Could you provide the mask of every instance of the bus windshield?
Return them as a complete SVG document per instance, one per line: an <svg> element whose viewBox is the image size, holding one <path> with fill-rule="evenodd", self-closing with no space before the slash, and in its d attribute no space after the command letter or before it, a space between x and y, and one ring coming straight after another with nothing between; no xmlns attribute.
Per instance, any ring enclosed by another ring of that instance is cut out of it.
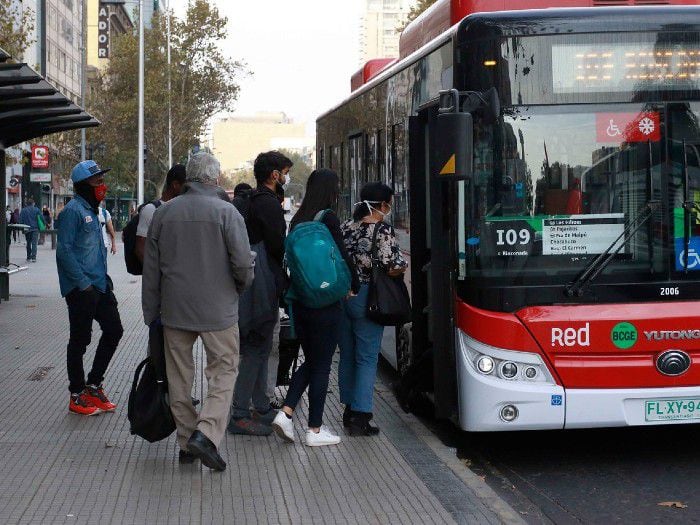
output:
<svg viewBox="0 0 700 525"><path fill-rule="evenodd" d="M700 278L700 216L683 203L700 203L700 103L676 102L614 105L522 106L507 108L500 123L485 125L475 121L474 179L461 185L458 208L464 219L458 232L463 276L503 286L566 286L597 256L609 248L616 254L597 279L597 283L684 280ZM647 221L635 231L625 227L643 214L650 202L657 203Z"/></svg>

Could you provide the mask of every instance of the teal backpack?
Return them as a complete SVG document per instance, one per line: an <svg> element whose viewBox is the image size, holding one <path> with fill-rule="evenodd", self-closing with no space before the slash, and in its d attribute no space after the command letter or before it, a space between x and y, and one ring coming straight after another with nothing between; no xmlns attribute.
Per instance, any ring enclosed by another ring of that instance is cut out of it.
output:
<svg viewBox="0 0 700 525"><path fill-rule="evenodd" d="M346 296L350 289L351 283L350 271L326 225L321 222L328 210L321 210L311 221L298 224L285 239L285 257L291 280L291 284L286 294L287 303L298 302L309 308L321 308L333 304Z"/></svg>

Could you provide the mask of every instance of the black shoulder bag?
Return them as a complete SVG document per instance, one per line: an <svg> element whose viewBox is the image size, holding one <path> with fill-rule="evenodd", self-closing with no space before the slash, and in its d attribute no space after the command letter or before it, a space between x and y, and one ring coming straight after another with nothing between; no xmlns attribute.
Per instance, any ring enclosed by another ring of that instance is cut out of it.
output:
<svg viewBox="0 0 700 525"><path fill-rule="evenodd" d="M378 255L377 238L380 223L376 223L373 234L371 254L372 266L367 303L367 316L371 321L384 326L398 326L410 321L411 313L410 297L402 275L391 277L381 265Z"/></svg>

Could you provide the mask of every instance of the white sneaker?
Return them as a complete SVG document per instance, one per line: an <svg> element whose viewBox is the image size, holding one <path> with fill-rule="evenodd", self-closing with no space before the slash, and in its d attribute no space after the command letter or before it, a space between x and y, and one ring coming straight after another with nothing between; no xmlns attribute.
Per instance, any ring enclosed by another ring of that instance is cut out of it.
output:
<svg viewBox="0 0 700 525"><path fill-rule="evenodd" d="M306 433L306 446L315 446L336 445L341 441L339 436L334 434L326 427L322 426L317 434L309 429Z"/></svg>
<svg viewBox="0 0 700 525"><path fill-rule="evenodd" d="M288 418L284 411L280 410L272 422L271 425L276 434L285 441L291 442L295 442L294 428L292 419Z"/></svg>

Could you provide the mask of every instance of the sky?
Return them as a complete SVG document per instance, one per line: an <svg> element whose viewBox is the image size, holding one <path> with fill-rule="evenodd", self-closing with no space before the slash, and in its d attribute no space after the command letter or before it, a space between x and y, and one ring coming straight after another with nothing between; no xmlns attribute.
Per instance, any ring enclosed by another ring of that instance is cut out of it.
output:
<svg viewBox="0 0 700 525"><path fill-rule="evenodd" d="M298 122L305 120L309 134L313 134L313 124L318 116L345 98L350 93L350 77L359 67L359 29L362 0L209 0L217 5L221 15L228 17L228 39L222 43L222 50L233 59L246 62L253 74L240 80L241 90L233 115L251 115L258 111L282 111ZM187 0L170 0L176 16L184 16Z"/></svg>

